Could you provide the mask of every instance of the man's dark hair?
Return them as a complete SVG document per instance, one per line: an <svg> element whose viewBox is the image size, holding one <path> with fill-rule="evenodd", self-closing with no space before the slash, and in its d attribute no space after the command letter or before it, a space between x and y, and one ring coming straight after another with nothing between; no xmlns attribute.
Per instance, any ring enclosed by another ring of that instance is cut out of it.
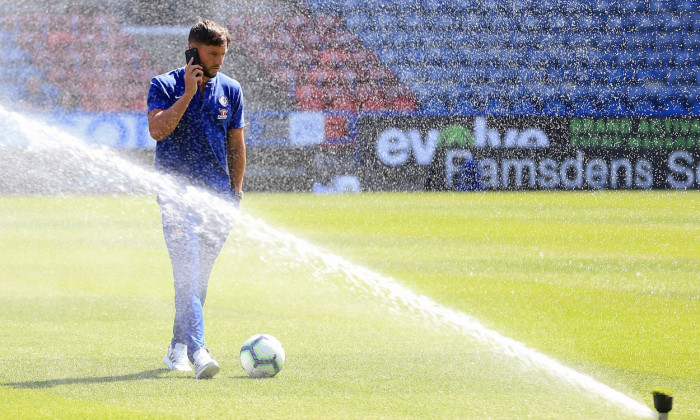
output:
<svg viewBox="0 0 700 420"><path fill-rule="evenodd" d="M228 47L231 42L231 36L229 32L226 28L211 20L199 18L197 21L192 27L190 31L188 41L189 43L209 45L218 46L225 45Z"/></svg>

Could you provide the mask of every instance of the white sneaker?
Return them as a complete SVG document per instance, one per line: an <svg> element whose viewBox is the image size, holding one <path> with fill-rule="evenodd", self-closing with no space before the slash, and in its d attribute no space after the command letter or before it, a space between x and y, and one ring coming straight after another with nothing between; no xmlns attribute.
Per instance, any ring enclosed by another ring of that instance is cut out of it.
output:
<svg viewBox="0 0 700 420"><path fill-rule="evenodd" d="M193 354L196 377L198 379L208 379L213 377L219 372L220 368L217 362L213 359L211 357L207 349L203 347Z"/></svg>
<svg viewBox="0 0 700 420"><path fill-rule="evenodd" d="M166 355L163 359L163 361L168 368L172 370L183 372L188 372L192 370L189 364L187 353L187 346L180 343L176 343L174 347L171 345L169 347Z"/></svg>

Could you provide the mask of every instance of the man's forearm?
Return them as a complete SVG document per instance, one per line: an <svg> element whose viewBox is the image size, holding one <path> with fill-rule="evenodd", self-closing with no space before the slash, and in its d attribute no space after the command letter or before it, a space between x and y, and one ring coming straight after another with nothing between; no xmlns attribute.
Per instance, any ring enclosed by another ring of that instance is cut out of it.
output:
<svg viewBox="0 0 700 420"><path fill-rule="evenodd" d="M228 136L227 159L227 163L229 171L230 183L231 189L235 191L241 191L242 187L246 163L246 150L243 132L243 128L230 130Z"/></svg>
<svg viewBox="0 0 700 420"><path fill-rule="evenodd" d="M188 107L192 97L191 96L183 95L169 108L165 110L152 110L148 115L149 131L152 138L158 141L162 140L173 132L179 123Z"/></svg>

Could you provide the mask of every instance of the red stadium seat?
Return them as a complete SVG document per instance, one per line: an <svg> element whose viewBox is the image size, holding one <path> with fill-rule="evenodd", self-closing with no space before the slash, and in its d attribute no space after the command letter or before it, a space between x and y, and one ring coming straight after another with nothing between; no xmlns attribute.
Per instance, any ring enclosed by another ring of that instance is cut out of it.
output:
<svg viewBox="0 0 700 420"><path fill-rule="evenodd" d="M417 105L414 99L408 95L400 94L389 103L389 108L394 111L413 111L417 109Z"/></svg>
<svg viewBox="0 0 700 420"><path fill-rule="evenodd" d="M340 69L339 69L337 73L339 78L338 83L345 86L354 86L358 79L358 75L356 70L350 67L345 67Z"/></svg>
<svg viewBox="0 0 700 420"><path fill-rule="evenodd" d="M339 67L345 64L348 58L348 54L341 50L337 49L329 49L320 53L320 64L328 68Z"/></svg>
<svg viewBox="0 0 700 420"><path fill-rule="evenodd" d="M323 93L322 89L318 87L311 84L305 84L297 87L295 93L295 98L297 102L314 100L312 101L322 101L323 97Z"/></svg>
<svg viewBox="0 0 700 420"><path fill-rule="evenodd" d="M343 116L325 116L325 126L324 133L326 139L343 139L349 137L349 121L347 117Z"/></svg>
<svg viewBox="0 0 700 420"><path fill-rule="evenodd" d="M353 112L357 112L358 108L357 104L354 99L348 96L338 96L340 97L333 98L330 103L330 109L340 111Z"/></svg>
<svg viewBox="0 0 700 420"><path fill-rule="evenodd" d="M313 84L320 85L327 83L331 83L335 78L333 70L325 67L318 67L314 69L309 73L309 82Z"/></svg>
<svg viewBox="0 0 700 420"><path fill-rule="evenodd" d="M379 94L380 88L378 85L371 83L358 83L356 87L355 94L356 98L360 101L364 101Z"/></svg>
<svg viewBox="0 0 700 420"><path fill-rule="evenodd" d="M323 101L319 99L309 98L310 99L305 99L297 102L300 110L305 111L321 111L325 109L325 105Z"/></svg>
<svg viewBox="0 0 700 420"><path fill-rule="evenodd" d="M387 109L387 105L385 99L379 94L375 94L360 102L360 106L359 107L361 111L382 111Z"/></svg>

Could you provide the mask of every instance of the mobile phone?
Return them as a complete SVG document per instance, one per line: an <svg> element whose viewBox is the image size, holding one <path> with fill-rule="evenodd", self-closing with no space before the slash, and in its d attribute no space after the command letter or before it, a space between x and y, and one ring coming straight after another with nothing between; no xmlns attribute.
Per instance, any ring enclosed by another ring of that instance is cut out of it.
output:
<svg viewBox="0 0 700 420"><path fill-rule="evenodd" d="M201 65L199 58L198 52L197 48L192 48L185 51L186 58L186 63L189 63L192 58L194 58L194 60L191 65Z"/></svg>

